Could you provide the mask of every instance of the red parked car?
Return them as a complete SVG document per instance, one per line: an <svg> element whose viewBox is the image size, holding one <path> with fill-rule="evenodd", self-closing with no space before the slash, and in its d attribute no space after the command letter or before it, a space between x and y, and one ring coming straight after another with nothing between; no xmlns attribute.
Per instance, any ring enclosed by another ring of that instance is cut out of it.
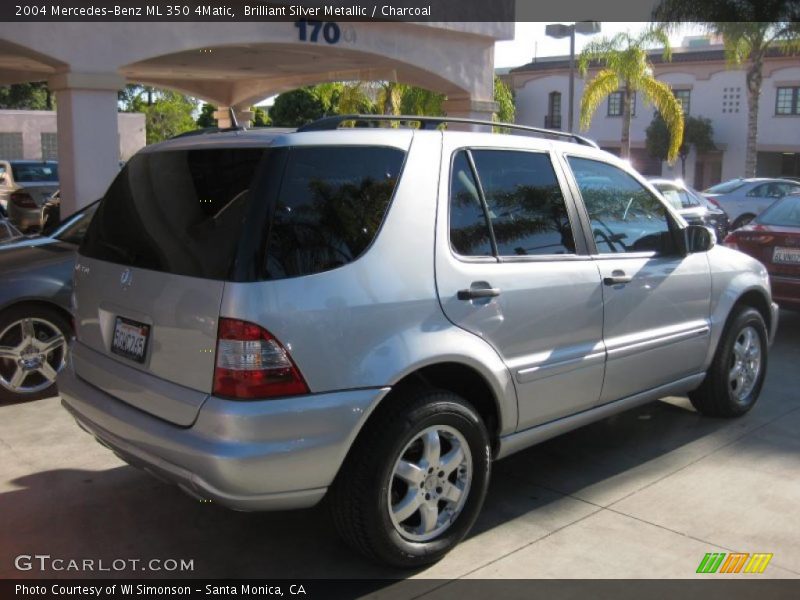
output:
<svg viewBox="0 0 800 600"><path fill-rule="evenodd" d="M783 308L800 311L800 195L795 194L787 196L771 205L749 224L729 234L724 241L724 245L737 249L754 257L765 265L770 275L774 300Z"/></svg>

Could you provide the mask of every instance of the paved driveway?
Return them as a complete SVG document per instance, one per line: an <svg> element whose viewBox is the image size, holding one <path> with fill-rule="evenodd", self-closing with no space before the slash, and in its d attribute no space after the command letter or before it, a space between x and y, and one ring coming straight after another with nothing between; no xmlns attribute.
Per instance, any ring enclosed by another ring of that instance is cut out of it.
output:
<svg viewBox="0 0 800 600"><path fill-rule="evenodd" d="M746 418L731 421L701 418L683 398L670 398L588 426L497 463L485 509L471 537L437 565L412 575L420 578L659 577L690 578L706 552L769 552L775 555L762 577L800 577L800 344L800 314L784 312L762 399ZM194 559L194 571L186 575L202 577L403 577L410 574L382 569L360 559L339 542L322 508L286 513L240 514L194 500L119 461L80 430L55 399L0 406L0 512L4 523L0 543L0 577L43 576L36 571L15 572L12 559L19 554L45 554L66 558L157 558ZM49 571L45 576L77 576L81 573Z"/></svg>

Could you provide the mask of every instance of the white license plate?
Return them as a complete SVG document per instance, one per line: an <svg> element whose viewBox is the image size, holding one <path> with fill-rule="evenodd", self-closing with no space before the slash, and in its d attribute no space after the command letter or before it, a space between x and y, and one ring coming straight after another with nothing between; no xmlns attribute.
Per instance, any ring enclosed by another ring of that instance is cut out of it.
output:
<svg viewBox="0 0 800 600"><path fill-rule="evenodd" d="M145 361L146 352L150 329L149 325L141 323L120 317L116 317L114 332L111 345L111 352L141 363Z"/></svg>
<svg viewBox="0 0 800 600"><path fill-rule="evenodd" d="M800 264L800 248L795 248L775 247L773 253L773 263L788 264Z"/></svg>

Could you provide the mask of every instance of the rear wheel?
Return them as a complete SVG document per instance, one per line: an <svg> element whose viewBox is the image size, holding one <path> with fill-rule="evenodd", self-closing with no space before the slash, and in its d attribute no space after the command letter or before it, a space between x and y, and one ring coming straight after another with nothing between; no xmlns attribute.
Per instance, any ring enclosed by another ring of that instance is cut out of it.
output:
<svg viewBox="0 0 800 600"><path fill-rule="evenodd" d="M471 528L482 506L489 480L490 468L490 442L485 426L475 409L459 396L445 391L426 389L404 394L376 415L354 445L331 490L330 505L337 529L344 540L369 558L397 567L417 567L437 561L465 537Z"/></svg>
<svg viewBox="0 0 800 600"><path fill-rule="evenodd" d="M733 315L724 332L713 361L701 386L689 394L690 400L698 411L709 416L726 417L738 417L749 411L755 404L759 396L766 373L767 365L767 332L763 317L757 310L747 307L741 307Z"/></svg>
<svg viewBox="0 0 800 600"><path fill-rule="evenodd" d="M20 305L11 308L0 314L0 401L12 401L50 397L57 393L55 382L57 374L65 363L68 340L71 334L71 329L67 321L55 310L44 306L32 305Z"/></svg>

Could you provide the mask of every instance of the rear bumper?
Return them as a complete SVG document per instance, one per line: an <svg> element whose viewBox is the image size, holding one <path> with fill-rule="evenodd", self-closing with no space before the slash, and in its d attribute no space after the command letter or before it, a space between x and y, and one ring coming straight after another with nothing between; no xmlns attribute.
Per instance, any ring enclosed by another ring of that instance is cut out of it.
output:
<svg viewBox="0 0 800 600"><path fill-rule="evenodd" d="M189 427L174 425L135 408L84 381L68 365L59 376L58 384L64 406L85 430L127 462L178 486L192 496L211 501L236 510L278 510L309 507L321 500L339 469L358 431L388 388L361 390L304 396L289 399L240 402L210 397L202 407L194 424Z"/></svg>

